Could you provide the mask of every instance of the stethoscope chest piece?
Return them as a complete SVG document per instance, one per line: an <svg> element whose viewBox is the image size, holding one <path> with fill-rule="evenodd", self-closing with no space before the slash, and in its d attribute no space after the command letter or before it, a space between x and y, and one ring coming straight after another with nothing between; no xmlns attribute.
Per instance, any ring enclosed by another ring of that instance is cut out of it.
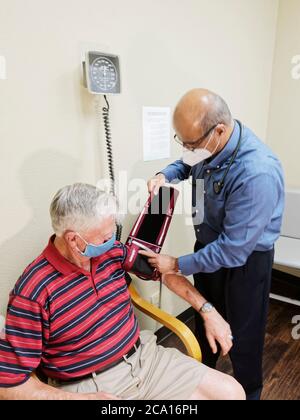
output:
<svg viewBox="0 0 300 420"><path fill-rule="evenodd" d="M215 181L213 184L213 187L215 194L220 194L222 190L224 184L220 183L222 182Z"/></svg>

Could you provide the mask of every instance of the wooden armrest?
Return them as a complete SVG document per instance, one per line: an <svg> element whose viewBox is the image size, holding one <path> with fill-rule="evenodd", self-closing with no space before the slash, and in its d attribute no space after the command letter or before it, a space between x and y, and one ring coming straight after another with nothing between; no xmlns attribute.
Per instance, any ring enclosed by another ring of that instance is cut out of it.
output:
<svg viewBox="0 0 300 420"><path fill-rule="evenodd" d="M137 308L142 312L154 319L169 329L177 335L181 340L186 348L188 355L199 361L203 360L200 347L198 342L196 338L190 329L182 322L176 318L158 308L141 297L137 291L132 282L129 287L129 290L133 304Z"/></svg>

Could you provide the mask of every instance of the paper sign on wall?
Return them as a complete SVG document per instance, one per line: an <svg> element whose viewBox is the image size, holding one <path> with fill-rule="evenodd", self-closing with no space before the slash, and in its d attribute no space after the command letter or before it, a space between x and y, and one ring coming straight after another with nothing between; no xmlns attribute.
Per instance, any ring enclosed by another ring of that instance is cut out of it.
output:
<svg viewBox="0 0 300 420"><path fill-rule="evenodd" d="M169 107L143 107L143 139L144 161L148 161L160 159L170 158L170 143L171 121L171 111Z"/></svg>

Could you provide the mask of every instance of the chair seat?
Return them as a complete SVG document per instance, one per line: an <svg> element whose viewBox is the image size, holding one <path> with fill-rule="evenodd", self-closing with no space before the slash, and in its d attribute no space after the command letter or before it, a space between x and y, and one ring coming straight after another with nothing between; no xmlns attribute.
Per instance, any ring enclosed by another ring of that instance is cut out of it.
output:
<svg viewBox="0 0 300 420"><path fill-rule="evenodd" d="M282 236L281 235L275 245L275 254L274 263L278 265L285 266L293 268L300 269L300 239L293 238Z"/></svg>

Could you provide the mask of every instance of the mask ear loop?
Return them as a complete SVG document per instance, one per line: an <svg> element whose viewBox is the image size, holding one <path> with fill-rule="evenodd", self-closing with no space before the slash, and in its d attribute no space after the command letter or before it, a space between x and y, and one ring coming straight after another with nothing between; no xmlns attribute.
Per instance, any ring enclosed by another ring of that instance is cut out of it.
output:
<svg viewBox="0 0 300 420"><path fill-rule="evenodd" d="M82 239L86 245L87 247L88 243L78 232L77 233L76 231L76 235ZM76 246L77 251L82 255L84 253L86 249L86 246L85 249L82 251Z"/></svg>
<svg viewBox="0 0 300 420"><path fill-rule="evenodd" d="M188 175L188 178L187 178L190 185L193 186L193 180L191 180L191 177L193 168L192 166ZM207 150L207 147L210 142L212 138L212 133L213 135L214 129L211 134L211 136L207 144L204 149L205 150ZM219 146L220 142L220 138L217 145L218 146L216 146L214 151L212 152L212 156L213 155ZM184 147L183 149L185 149ZM204 165L204 162L203 163Z"/></svg>
<svg viewBox="0 0 300 420"><path fill-rule="evenodd" d="M80 237L85 243L87 246L88 242L77 232L76 231L76 235Z"/></svg>
<svg viewBox="0 0 300 420"><path fill-rule="evenodd" d="M209 140L206 145L203 149L206 150L208 150L207 147L211 141L213 133L214 133L215 129L216 128L214 128L211 133L210 136ZM211 153L213 154L214 153L218 146L217 146L215 150L213 150L215 151Z"/></svg>
<svg viewBox="0 0 300 420"><path fill-rule="evenodd" d="M213 156L220 144L220 137L217 145L212 153L212 157Z"/></svg>

